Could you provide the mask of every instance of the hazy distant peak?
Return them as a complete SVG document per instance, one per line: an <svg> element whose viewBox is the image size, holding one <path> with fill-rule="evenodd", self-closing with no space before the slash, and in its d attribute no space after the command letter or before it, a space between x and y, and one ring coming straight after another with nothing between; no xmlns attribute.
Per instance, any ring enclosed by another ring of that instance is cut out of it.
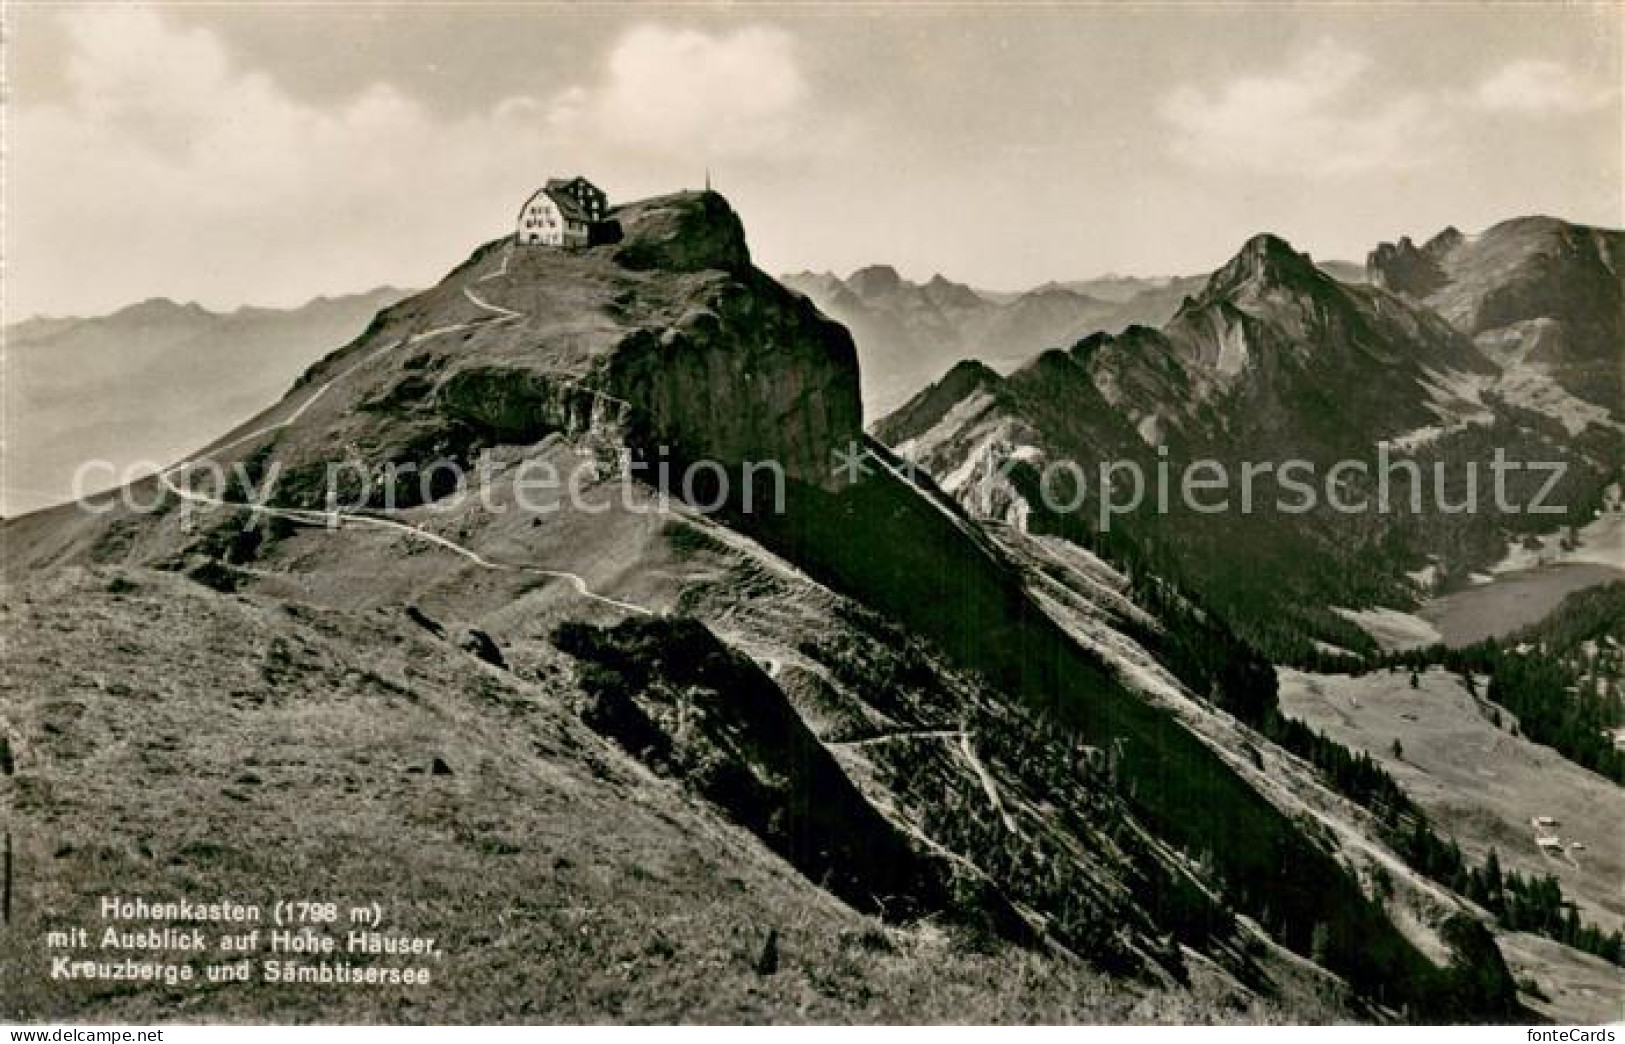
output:
<svg viewBox="0 0 1625 1044"><path fill-rule="evenodd" d="M933 275L923 288L928 298L939 307L976 307L985 303L983 298L967 285L950 280L939 273Z"/></svg>
<svg viewBox="0 0 1625 1044"><path fill-rule="evenodd" d="M163 297L153 297L125 307L111 314L108 318L139 322L156 322L209 317L215 314L195 302L182 304Z"/></svg>

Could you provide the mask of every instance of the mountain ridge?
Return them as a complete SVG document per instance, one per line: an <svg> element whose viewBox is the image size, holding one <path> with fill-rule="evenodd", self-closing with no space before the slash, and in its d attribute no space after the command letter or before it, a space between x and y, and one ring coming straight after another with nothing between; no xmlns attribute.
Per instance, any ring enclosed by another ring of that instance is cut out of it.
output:
<svg viewBox="0 0 1625 1044"><path fill-rule="evenodd" d="M1404 246L1374 252L1373 286L1335 281L1278 236L1250 237L1161 328L1139 326L1084 338L1065 351L1078 366L1055 366L1056 350L1038 355L997 382L984 377L975 392L934 385L872 428L879 438L909 454L976 512L1036 525L1037 475L1047 462L1126 462L1154 475L1162 453L1180 462L1206 458L1228 462L1232 476L1243 461L1307 459L1327 468L1340 459L1371 461L1377 450L1456 464L1494 439L1516 459L1545 460L1560 452L1569 469L1555 503L1568 504L1570 520L1587 517L1618 454L1619 422L1605 410L1553 392L1553 378L1526 360L1537 351L1498 352L1470 327L1454 327L1424 299L1388 288L1380 266L1407 272ZM1325 604L1407 604L1415 595L1407 574L1431 560L1456 577L1503 554L1509 534L1485 511L1466 521L1393 517L1371 527L1319 510L1308 520L1182 517L1177 503L1172 512L1120 520L1133 555L1150 555L1157 570L1186 577L1249 625L1251 635L1286 656L1303 619L1282 630L1274 604L1305 605L1325 641L1359 648L1370 640L1323 614ZM1582 447L1557 441L1541 427L1555 423L1586 439ZM1335 561L1328 578L1306 579L1302 565ZM1460 251L1467 238L1441 234L1431 250ZM1211 550L1221 544L1241 551L1234 560ZM1524 335L1537 340L1551 323L1537 323ZM1010 480L1024 474L1025 490Z"/></svg>
<svg viewBox="0 0 1625 1044"><path fill-rule="evenodd" d="M895 408L959 358L976 358L1007 372L1039 351L1071 343L1093 332L1120 332L1133 325L1160 326L1175 315L1186 299L1198 295L1212 275L1144 278L1111 274L1087 280L1052 280L1022 291L1002 292L979 289L936 272L923 284L905 279L893 265L878 263L858 267L845 279L831 272L804 271L783 275L784 284L812 298L824 311L851 328L863 359L865 398L870 414L877 418ZM1345 282L1364 277L1364 269L1346 262L1328 262L1321 268Z"/></svg>

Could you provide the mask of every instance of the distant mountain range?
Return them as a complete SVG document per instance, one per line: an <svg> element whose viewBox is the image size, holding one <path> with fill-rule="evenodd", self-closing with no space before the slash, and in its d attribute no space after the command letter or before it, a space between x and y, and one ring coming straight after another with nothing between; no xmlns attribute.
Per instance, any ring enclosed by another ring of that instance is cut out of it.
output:
<svg viewBox="0 0 1625 1044"><path fill-rule="evenodd" d="M84 461L106 461L116 469L91 474L91 492L112 487L126 479L125 469L144 461L166 465L258 410L281 393L300 372L331 349L359 334L379 309L403 297L408 291L383 286L361 294L318 298L293 309L243 307L226 314L157 297L97 318L34 318L6 327L3 373L5 420L0 513L8 516L71 498L74 471Z"/></svg>
<svg viewBox="0 0 1625 1044"><path fill-rule="evenodd" d="M1071 343L1093 332L1117 332L1131 325L1160 325L1172 317L1186 297L1202 289L1204 276L1140 277L1111 274L1093 279L1046 283L1026 291L1004 292L978 289L937 274L923 284L909 281L888 265L878 264L858 269L843 279L831 273L800 272L782 277L783 283L809 296L823 311L850 328L859 348L866 412L871 418L884 415L957 360L974 359L1005 373L1040 351ZM1328 262L1322 267L1339 278L1350 279L1364 269L1348 262Z"/></svg>
<svg viewBox="0 0 1625 1044"><path fill-rule="evenodd" d="M875 265L856 270L845 279L830 273L799 273L783 277L785 284L809 296L824 312L849 327L859 347L866 414L880 417L948 365L961 359L978 359L998 369L1009 369L1041 350L1101 329L1117 329L1131 322L1160 322L1172 314L1184 292L1194 286L1189 280L1147 280L1113 277L1100 283L1048 284L1020 293L988 293L937 275L922 284L903 279L891 266Z"/></svg>

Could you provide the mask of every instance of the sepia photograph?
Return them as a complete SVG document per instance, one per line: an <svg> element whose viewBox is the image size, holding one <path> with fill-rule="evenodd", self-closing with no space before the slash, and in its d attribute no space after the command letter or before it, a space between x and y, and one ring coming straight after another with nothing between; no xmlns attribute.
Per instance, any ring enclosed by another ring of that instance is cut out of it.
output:
<svg viewBox="0 0 1625 1044"><path fill-rule="evenodd" d="M1625 1004L1625 5L1604 3L1350 2L35 2L4 1L0 8L0 1018L10 1041L187 1041L298 1026L322 1035L460 1027L888 1026L1156 1026L1183 1037L1234 1027L1509 1027L1508 1040L1612 1042Z"/></svg>

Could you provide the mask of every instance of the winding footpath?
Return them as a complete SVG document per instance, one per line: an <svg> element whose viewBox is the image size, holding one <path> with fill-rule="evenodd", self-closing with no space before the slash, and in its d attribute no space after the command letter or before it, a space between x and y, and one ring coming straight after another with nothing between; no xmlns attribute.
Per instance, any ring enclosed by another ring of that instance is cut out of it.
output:
<svg viewBox="0 0 1625 1044"><path fill-rule="evenodd" d="M1019 827L1002 802L995 779L975 754L970 730L962 729L904 729L852 740L840 741L826 741L826 746L856 748L898 741L941 739L954 741L954 748L973 772L990 804L1009 832L1019 834Z"/></svg>
<svg viewBox="0 0 1625 1044"><path fill-rule="evenodd" d="M654 615L653 609L595 592L581 575L572 571L496 561L487 558L471 548L418 525L376 515L338 510L323 511L280 507L229 500L180 485L175 479L208 458L202 456L184 460L156 474L167 490L183 500L213 508L235 509L333 530L347 525L387 530L424 541L455 554L484 569L539 576L566 581L580 597L626 612L641 615ZM214 455L293 425L334 386L379 355L443 335L490 325L517 321L525 317L522 313L490 303L466 285L462 289L468 301L490 314L468 322L452 324L402 338L377 353L372 353L323 383L283 420L245 433L206 451ZM482 282L507 273L508 253L504 253L500 269L479 278ZM582 389L625 406L625 401L589 388ZM583 387L573 380L566 383Z"/></svg>
<svg viewBox="0 0 1625 1044"><path fill-rule="evenodd" d="M961 753L978 778L984 792L995 812L999 815L1007 830L1013 834L1019 834L1020 831L1014 819L1005 808L999 794L995 780L974 752L969 731L960 734L958 745Z"/></svg>

